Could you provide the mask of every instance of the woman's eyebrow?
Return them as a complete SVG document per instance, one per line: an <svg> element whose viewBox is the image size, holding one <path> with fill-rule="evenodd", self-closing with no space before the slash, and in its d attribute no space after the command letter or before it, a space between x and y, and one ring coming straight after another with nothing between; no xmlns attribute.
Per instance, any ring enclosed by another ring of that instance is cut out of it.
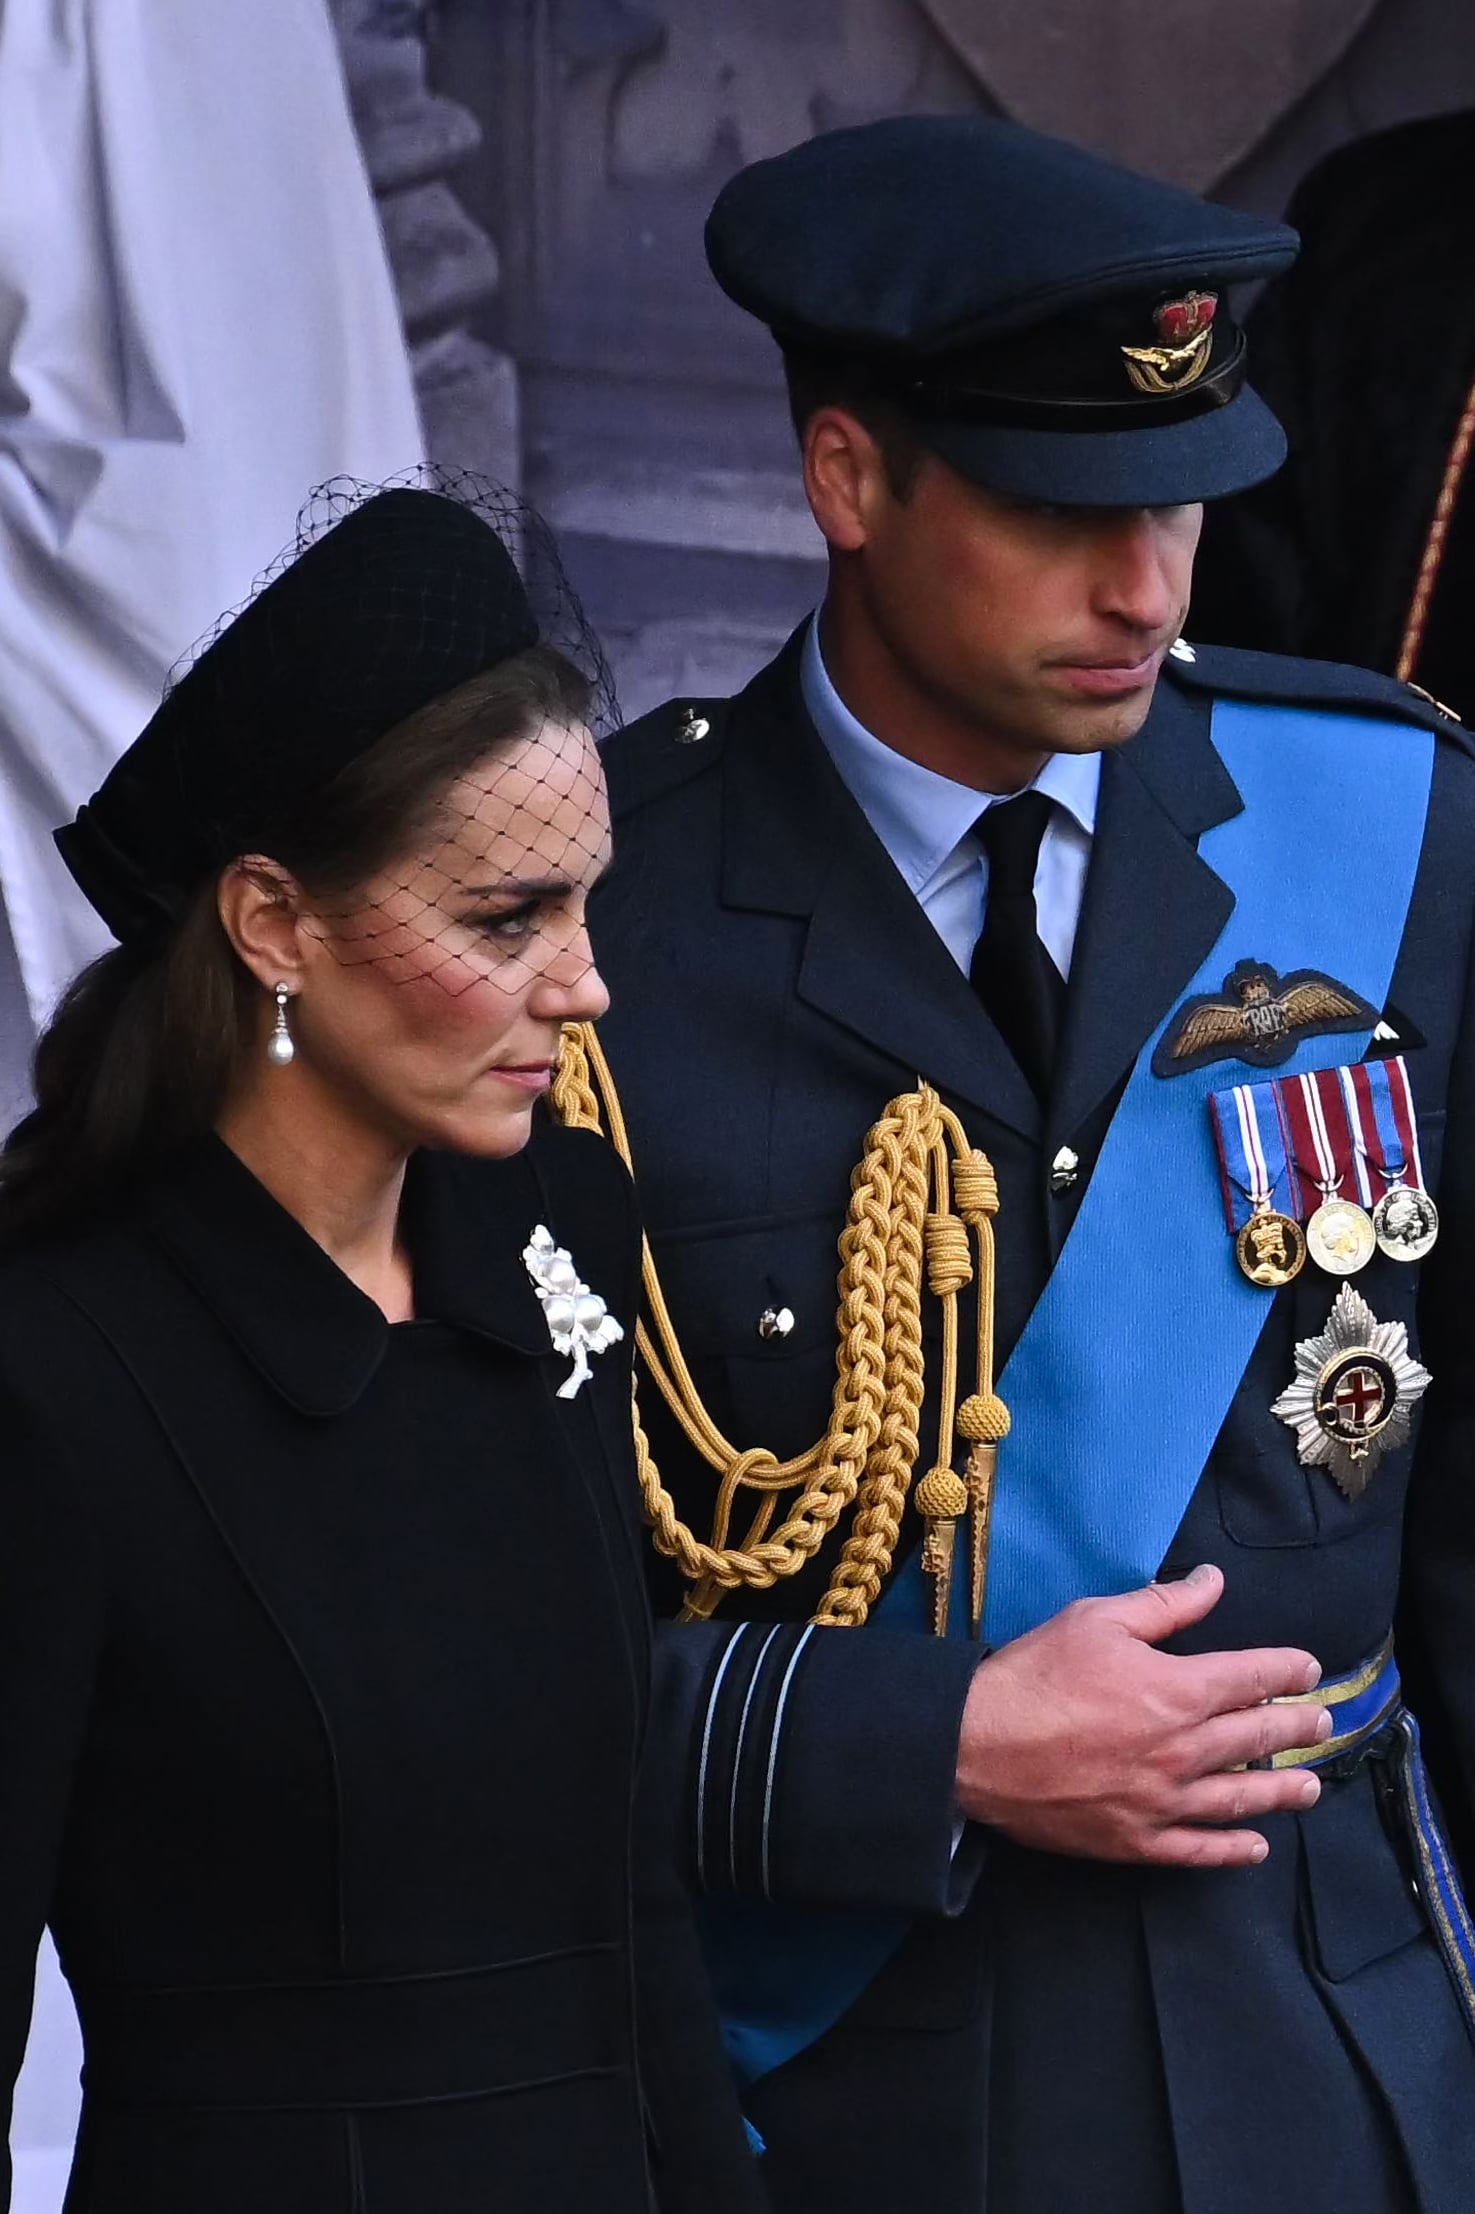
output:
<svg viewBox="0 0 1475 2214"><path fill-rule="evenodd" d="M467 897L478 898L555 896L566 895L574 888L568 879L555 877L541 878L505 877L492 884L463 885L458 887Z"/></svg>
<svg viewBox="0 0 1475 2214"><path fill-rule="evenodd" d="M520 898L545 897L549 898L566 897L576 888L575 883L568 877L529 878L507 877L490 884L467 884L456 887L465 897L476 899L515 897ZM612 863L607 863L598 875L585 889L592 890L610 875Z"/></svg>

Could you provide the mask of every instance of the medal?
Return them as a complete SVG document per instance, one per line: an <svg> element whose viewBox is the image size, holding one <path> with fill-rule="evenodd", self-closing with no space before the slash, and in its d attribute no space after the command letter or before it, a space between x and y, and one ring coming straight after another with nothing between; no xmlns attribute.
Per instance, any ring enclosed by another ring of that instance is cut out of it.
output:
<svg viewBox="0 0 1475 2214"><path fill-rule="evenodd" d="M1267 1206L1252 1214L1237 1233L1235 1250L1239 1266L1251 1283L1263 1288L1279 1289L1291 1282L1302 1271L1307 1255L1307 1240L1296 1220Z"/></svg>
<svg viewBox="0 0 1475 2214"><path fill-rule="evenodd" d="M1226 1218L1235 1239L1235 1255L1242 1273L1257 1287L1276 1290L1291 1282L1303 1269L1307 1253L1306 1240L1299 1223L1300 1197L1288 1153L1286 1131L1275 1084L1266 1081L1208 1095L1219 1154Z"/></svg>
<svg viewBox="0 0 1475 2214"><path fill-rule="evenodd" d="M1308 1254L1326 1273L1344 1278L1359 1271L1374 1255L1377 1243L1369 1215L1353 1200L1342 1196L1344 1186L1355 1177L1356 1158L1353 1135L1336 1070L1308 1072L1282 1082L1281 1091L1295 1165L1301 1176L1320 1191L1322 1199L1306 1226Z"/></svg>
<svg viewBox="0 0 1475 2214"><path fill-rule="evenodd" d="M1354 1202L1330 1195L1315 1211L1306 1227L1306 1243L1309 1256L1321 1269L1335 1276L1345 1277L1354 1274L1367 1264L1379 1244L1373 1220Z"/></svg>
<svg viewBox="0 0 1475 2214"><path fill-rule="evenodd" d="M1423 1172L1409 1078L1403 1056L1367 1063L1341 1073L1364 1183L1373 1202L1372 1223L1377 1246L1389 1259L1402 1263L1420 1262L1433 1248L1439 1233L1439 1216L1434 1201L1423 1188Z"/></svg>
<svg viewBox="0 0 1475 2214"><path fill-rule="evenodd" d="M1372 1226L1378 1247L1391 1260L1407 1263L1422 1260L1432 1249L1438 1237L1439 1221L1437 1207L1427 1193L1412 1185L1394 1184L1387 1189L1374 1208Z"/></svg>
<svg viewBox="0 0 1475 2214"><path fill-rule="evenodd" d="M1413 1407L1431 1382L1430 1374L1409 1352L1405 1324L1379 1324L1365 1300L1348 1284L1343 1284L1333 1305L1326 1330L1295 1347L1296 1375L1270 1410L1297 1432L1297 1455L1303 1466L1325 1468L1349 1500L1361 1496L1384 1454L1406 1443L1411 1432Z"/></svg>

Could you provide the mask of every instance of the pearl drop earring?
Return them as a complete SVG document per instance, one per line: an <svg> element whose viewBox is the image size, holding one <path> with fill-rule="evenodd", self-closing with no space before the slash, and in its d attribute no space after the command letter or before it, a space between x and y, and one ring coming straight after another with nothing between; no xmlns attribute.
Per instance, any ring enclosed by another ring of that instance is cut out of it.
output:
<svg viewBox="0 0 1475 2214"><path fill-rule="evenodd" d="M275 988L276 1011L274 1027L268 1041L267 1054L269 1060L274 1066L285 1067L293 1061L295 1054L295 1045L289 1028L286 1009L291 993L286 982L279 982Z"/></svg>

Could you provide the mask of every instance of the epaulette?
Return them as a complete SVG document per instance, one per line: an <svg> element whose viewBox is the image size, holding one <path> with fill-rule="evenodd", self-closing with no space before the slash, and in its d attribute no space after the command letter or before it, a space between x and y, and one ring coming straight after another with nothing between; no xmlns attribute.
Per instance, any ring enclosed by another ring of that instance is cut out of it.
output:
<svg viewBox="0 0 1475 2214"><path fill-rule="evenodd" d="M695 699L684 696L662 704L616 732L601 747L615 820L699 775L720 755L733 702L730 698Z"/></svg>
<svg viewBox="0 0 1475 2214"><path fill-rule="evenodd" d="M1256 700L1390 717L1428 729L1454 743L1475 758L1475 740L1455 712L1412 684L1357 666L1222 646L1191 644L1180 640L1164 660L1163 673L1184 689Z"/></svg>

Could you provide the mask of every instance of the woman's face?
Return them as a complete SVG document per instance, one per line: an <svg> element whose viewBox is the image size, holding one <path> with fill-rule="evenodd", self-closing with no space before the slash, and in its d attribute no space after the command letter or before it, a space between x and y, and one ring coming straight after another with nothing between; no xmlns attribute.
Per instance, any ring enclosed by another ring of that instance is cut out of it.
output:
<svg viewBox="0 0 1475 2214"><path fill-rule="evenodd" d="M534 1104L549 1087L564 1023L599 1018L609 1001L593 962L586 926L587 895L609 863L609 809L598 754L587 729L548 723L534 735L501 749L448 792L434 827L407 856L343 899L307 905L299 935L303 956L301 987L289 1008L299 1078L327 1086L358 1118L372 1122L406 1150L427 1144L483 1156L510 1155L527 1141Z"/></svg>

